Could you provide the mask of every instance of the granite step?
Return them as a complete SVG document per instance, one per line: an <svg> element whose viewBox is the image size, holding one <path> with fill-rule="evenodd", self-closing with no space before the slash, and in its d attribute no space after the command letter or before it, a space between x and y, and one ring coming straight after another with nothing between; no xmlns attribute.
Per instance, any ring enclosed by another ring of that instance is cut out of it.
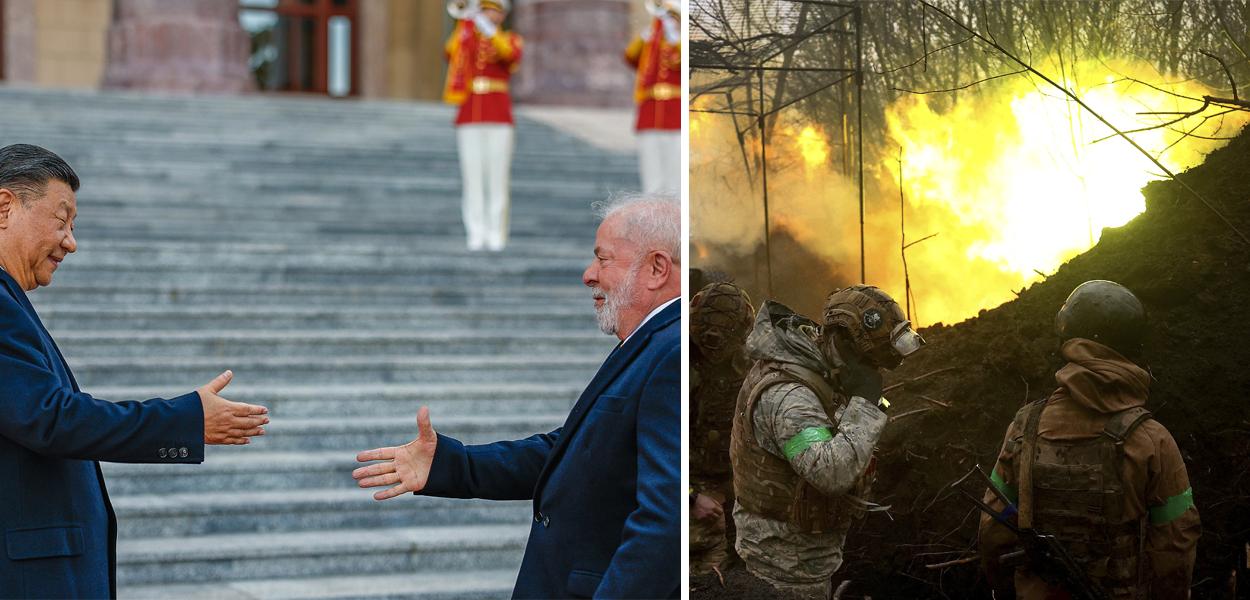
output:
<svg viewBox="0 0 1250 600"><path fill-rule="evenodd" d="M528 525L461 525L376 529L359 529L280 533L249 533L184 537L132 538L117 541L117 578L119 587L172 581L187 582L220 581L281 577L285 578L380 573L443 573L465 571L516 569L528 534Z"/></svg>
<svg viewBox="0 0 1250 600"><path fill-rule="evenodd" d="M397 574L283 579L265 579L217 582L206 584L158 584L119 587L119 597L140 600L165 600L171 598L187 600L353 600L502 600L510 597L516 578L516 571L507 569L488 571L458 571L446 573Z"/></svg>
<svg viewBox="0 0 1250 600"><path fill-rule="evenodd" d="M485 383L473 381L446 383L385 384L381 383L296 385L254 385L235 380L225 395L232 399L266 406L275 415L298 418L342 414L348 411L352 414L369 417L380 415L403 415L400 421L408 421L421 406L428 406L434 415L500 414L505 415L540 414L566 414L583 391L584 381L558 381L526 384L517 382ZM99 398L110 400L135 400L173 397L191 390L174 386L98 386L87 391Z"/></svg>
<svg viewBox="0 0 1250 600"><path fill-rule="evenodd" d="M594 314L588 306L517 307L509 311L455 307L363 308L350 311L319 307L263 306L104 306L58 304L39 311L42 321L59 339L82 332L142 332L146 335L158 332L222 331L232 329L260 332L335 330L341 332L455 332L466 334L477 332L511 333L521 335L525 332L570 332L581 333L598 331Z"/></svg>
<svg viewBox="0 0 1250 600"><path fill-rule="evenodd" d="M257 452L344 451L353 454L361 450L398 445L411 441L416 435L415 414L378 416L344 409L337 416L314 418L282 417L274 412L264 435L254 438L249 446ZM550 432L561 426L566 419L567 413L531 414L439 415L434 426L438 431L468 444L480 444L504 440L523 439L538 433Z"/></svg>
<svg viewBox="0 0 1250 600"><path fill-rule="evenodd" d="M443 331L381 330L338 330L324 328L292 331L241 330L237 329L205 331L66 331L57 335L58 343L68 349L63 351L70 360L92 358L125 358L142 359L154 354L167 358L194 358L229 357L233 360L244 361L253 358L296 355L310 359L345 356L386 358L392 356L455 356L493 354L498 355L542 355L564 352L594 353L614 345L608 336L589 328L578 331L544 331L540 330L484 331L456 330Z"/></svg>
<svg viewBox="0 0 1250 600"><path fill-rule="evenodd" d="M208 382L227 367L234 371L236 381L249 384L370 383L451 383L473 381L488 383L518 382L523 383L538 383L554 381L588 381L611 348L610 343L599 353L577 355L515 356L471 355L450 357L436 356L405 356L371 357L347 356L329 357L288 356L266 357L173 358L154 356L142 361L129 358L71 358L69 363L82 387L87 390L97 386L122 385L188 385L193 388Z"/></svg>
<svg viewBox="0 0 1250 600"><path fill-rule="evenodd" d="M425 523L439 523L447 526L483 524L517 525L527 523L532 515L531 503L527 501L496 501L407 496L385 501L373 500L374 489L346 488L339 487L326 489L223 491L206 490L182 493L126 494L112 500L118 521L118 537L126 539L199 536L236 533L275 533L318 530L403 528ZM339 474L350 481L350 470Z"/></svg>
<svg viewBox="0 0 1250 600"><path fill-rule="evenodd" d="M229 282L217 282L212 285L196 286L172 283L155 277L145 277L131 284L103 283L78 284L58 280L54 285L37 290L29 295L37 308L46 304L96 302L115 305L216 305L245 303L265 307L330 307L348 309L355 307L414 307L431 306L454 307L492 307L506 312L516 306L571 305L588 302L589 294L586 288L567 285L541 285L509 286L456 284L436 286L394 285L382 284L366 286L275 283L240 285Z"/></svg>

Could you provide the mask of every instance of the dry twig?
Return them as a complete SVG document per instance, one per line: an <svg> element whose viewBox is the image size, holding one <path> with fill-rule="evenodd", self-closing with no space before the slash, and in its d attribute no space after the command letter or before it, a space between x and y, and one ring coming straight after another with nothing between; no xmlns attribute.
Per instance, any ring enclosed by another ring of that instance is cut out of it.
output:
<svg viewBox="0 0 1250 600"><path fill-rule="evenodd" d="M925 565L926 568L931 570L944 568L959 565L977 562L981 560L979 555L972 556L948 561L940 563Z"/></svg>

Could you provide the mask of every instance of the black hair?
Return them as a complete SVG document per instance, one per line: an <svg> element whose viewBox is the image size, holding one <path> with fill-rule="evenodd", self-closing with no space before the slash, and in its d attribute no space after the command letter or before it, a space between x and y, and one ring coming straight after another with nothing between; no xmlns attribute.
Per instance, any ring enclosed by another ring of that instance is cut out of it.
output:
<svg viewBox="0 0 1250 600"><path fill-rule="evenodd" d="M28 144L13 144L0 149L0 188L7 188L14 192L23 203L27 205L43 195L50 180L62 181L75 192L79 189L80 181L74 170L58 155L44 148Z"/></svg>

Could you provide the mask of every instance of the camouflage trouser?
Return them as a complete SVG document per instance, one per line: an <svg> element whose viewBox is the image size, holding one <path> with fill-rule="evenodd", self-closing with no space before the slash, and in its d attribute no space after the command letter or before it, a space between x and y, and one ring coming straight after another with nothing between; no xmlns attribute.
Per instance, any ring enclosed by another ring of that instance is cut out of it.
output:
<svg viewBox="0 0 1250 600"><path fill-rule="evenodd" d="M691 575L696 576L712 572L714 567L723 570L728 562L732 546L730 539L732 535L732 482L697 482L691 482L696 490L702 495L714 498L724 507L724 518L699 520L691 518L689 526L689 546Z"/></svg>

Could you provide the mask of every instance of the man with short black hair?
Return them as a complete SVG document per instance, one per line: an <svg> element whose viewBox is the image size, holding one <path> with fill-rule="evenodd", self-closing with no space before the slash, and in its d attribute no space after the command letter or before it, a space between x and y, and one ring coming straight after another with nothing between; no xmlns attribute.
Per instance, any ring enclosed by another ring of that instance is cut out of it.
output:
<svg viewBox="0 0 1250 600"><path fill-rule="evenodd" d="M409 444L359 453L358 461L386 461L359 468L353 474L362 487L393 486L374 495L379 501L411 492L430 496L508 500L533 499L534 520L514 592L515 598L601 597L622 598L677 598L680 593L680 509L684 496L680 490L680 205L675 197L655 195L619 199L603 206L593 259L583 274L583 283L591 289L601 330L621 340L578 400L563 427L522 440L471 446L435 433L425 406L417 413L419 436Z"/></svg>
<svg viewBox="0 0 1250 600"><path fill-rule="evenodd" d="M232 402L217 395L233 377L229 370L195 391L169 400L113 402L100 400L80 391L72 373L25 293L50 284L63 259L78 249L74 233L78 176L58 155L37 146L18 144L0 148L0 507L0 526L6 551L0 559L0 597L116 597L116 521L97 461L144 463L202 463L205 444L247 444L250 437L264 434L266 408Z"/></svg>

